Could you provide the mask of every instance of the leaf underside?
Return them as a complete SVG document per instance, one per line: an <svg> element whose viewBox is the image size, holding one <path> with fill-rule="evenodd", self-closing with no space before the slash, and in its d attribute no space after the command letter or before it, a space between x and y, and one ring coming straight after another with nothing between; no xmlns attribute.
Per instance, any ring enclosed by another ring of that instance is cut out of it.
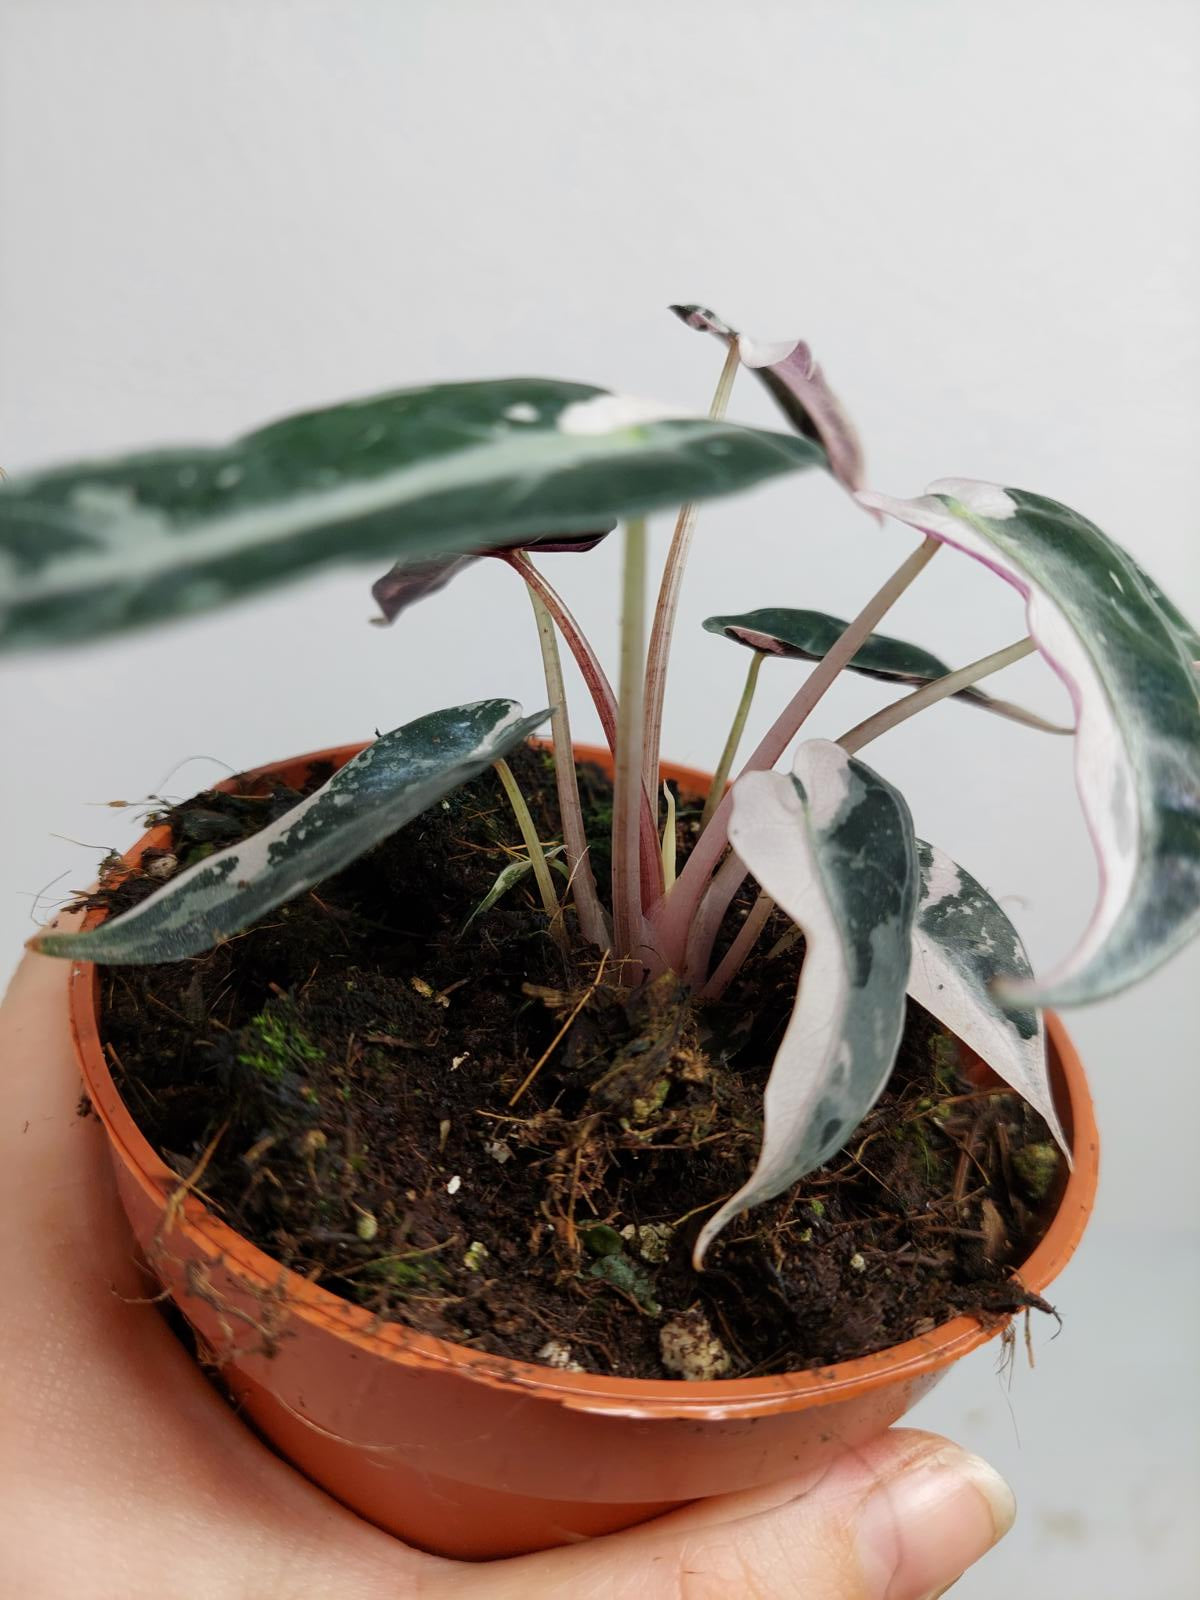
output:
<svg viewBox="0 0 1200 1600"><path fill-rule="evenodd" d="M542 553L585 553L595 548L612 530L612 525L604 528L574 536L527 539L501 547L495 551L463 556L459 555L398 561L372 585L372 595L380 609L380 617L372 620L382 624L391 624L408 608L445 587L462 571L484 555L500 553L500 549L515 550L522 549Z"/></svg>
<svg viewBox="0 0 1200 1600"><path fill-rule="evenodd" d="M790 339L771 345L737 332L705 306L681 304L669 307L687 326L714 335L729 347L736 348L741 362L758 378L791 424L803 435L819 442L827 455L832 475L852 493L861 487L864 476L863 452L857 433L841 403L830 388L807 343Z"/></svg>

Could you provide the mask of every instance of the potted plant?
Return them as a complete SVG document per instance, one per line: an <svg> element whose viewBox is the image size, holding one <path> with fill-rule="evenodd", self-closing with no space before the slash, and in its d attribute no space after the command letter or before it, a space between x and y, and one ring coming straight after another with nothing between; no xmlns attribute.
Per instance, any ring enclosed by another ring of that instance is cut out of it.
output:
<svg viewBox="0 0 1200 1600"><path fill-rule="evenodd" d="M722 340L727 356L707 419L562 381L520 379L414 389L290 418L219 449L174 449L38 472L0 487L0 644L65 644L214 606L334 560L390 561L373 591L387 622L484 555L506 562L532 601L550 709L530 715L505 698L436 711L372 741L266 766L157 814L134 850L105 862L80 926L40 932L33 947L71 962L70 1013L89 1101L108 1131L119 1190L144 1255L249 1416L301 1468L363 1514L426 1549L473 1557L518 1552L629 1524L683 1500L762 1483L893 1423L950 1363L1033 1306L1078 1242L1095 1193L1097 1146L1086 1083L1067 1037L1047 1007L1108 996L1153 969L1196 931L1200 848L1200 639L1130 555L1068 507L1024 491L947 479L913 502L866 491L855 433L804 343L759 345L699 307L675 307L685 322ZM662 765L660 739L668 656L698 500L809 467L830 471L871 515L915 527L922 541L852 621L776 606L704 623L750 653L743 698L713 776ZM1016 928L979 882L915 831L905 799L859 753L888 728L946 696L1075 740L1081 797L1102 870L1101 899L1078 949L1046 978L1034 978ZM893 602L945 545L981 561L1025 594L1030 636L961 669L876 630ZM589 551L621 521L624 555L617 685L541 568L543 554ZM978 687L985 676L1037 649L1070 688L1077 725L1062 730ZM836 741L803 739L805 718L843 668L910 689ZM758 746L738 759L749 701L769 655L813 664ZM739 367L764 381L795 431L771 433L724 420ZM565 641L599 713L607 748L573 747L559 647ZM645 513L683 501L648 630Z"/></svg>

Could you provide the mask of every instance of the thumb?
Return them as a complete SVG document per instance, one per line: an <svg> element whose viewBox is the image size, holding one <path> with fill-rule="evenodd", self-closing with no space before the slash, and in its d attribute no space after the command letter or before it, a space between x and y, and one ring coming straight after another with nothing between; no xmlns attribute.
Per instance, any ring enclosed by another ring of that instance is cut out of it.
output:
<svg viewBox="0 0 1200 1600"><path fill-rule="evenodd" d="M492 1566L488 1573L487 1600L585 1593L592 1600L724 1600L747 1594L766 1600L934 1600L1010 1528L1016 1508L1009 1486L990 1466L942 1437L898 1429L860 1447L843 1449L826 1469L805 1479L698 1504L625 1533Z"/></svg>

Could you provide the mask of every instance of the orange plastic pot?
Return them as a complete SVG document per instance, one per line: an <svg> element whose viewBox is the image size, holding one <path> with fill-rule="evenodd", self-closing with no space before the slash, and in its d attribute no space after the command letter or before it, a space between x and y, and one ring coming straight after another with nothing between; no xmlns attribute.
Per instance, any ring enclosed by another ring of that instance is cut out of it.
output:
<svg viewBox="0 0 1200 1600"><path fill-rule="evenodd" d="M96 970L77 963L70 984L71 1021L86 1090L107 1131L120 1196L141 1249L249 1418L289 1461L362 1516L426 1551L477 1560L530 1551L629 1526L689 1500L759 1486L815 1464L837 1444L862 1442L890 1426L927 1392L950 1365L1001 1331L964 1316L886 1351L831 1367L783 1375L704 1383L614 1378L565 1372L488 1355L385 1323L284 1268L223 1223L170 1171L142 1135L113 1084L98 1034ZM1048 1231L1018 1273L1028 1290L1043 1291L1069 1260L1089 1219L1097 1181L1099 1143L1081 1063L1059 1021L1048 1019L1056 1104L1074 1152L1074 1169L1053 1204ZM361 747L351 745L258 770L299 782L313 760L342 764ZM684 791L700 794L708 787L704 774L678 767L667 770ZM130 864L165 838L154 830L126 855ZM580 746L579 756L607 764L607 753Z"/></svg>

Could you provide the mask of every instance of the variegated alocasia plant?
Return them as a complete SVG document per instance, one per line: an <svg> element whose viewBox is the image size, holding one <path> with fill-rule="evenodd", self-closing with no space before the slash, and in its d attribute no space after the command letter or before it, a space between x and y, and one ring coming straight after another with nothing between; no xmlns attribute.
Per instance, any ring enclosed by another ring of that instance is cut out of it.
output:
<svg viewBox="0 0 1200 1600"><path fill-rule="evenodd" d="M515 379L409 389L287 419L220 448L178 448L36 472L0 485L0 648L53 647L221 605L318 567L355 560L389 564L372 589L385 623L444 587L468 563L491 555L513 570L532 600L551 709L533 717L503 698L435 712L381 737L278 823L178 874L133 909L84 932L43 932L32 943L47 954L129 964L179 959L210 947L354 859L455 787L496 766L526 849L501 875L476 915L532 872L553 938L585 955L602 949L608 974L627 989L674 970L701 1007L719 1000L777 908L806 936L795 1007L766 1086L762 1151L754 1174L703 1225L695 1266L731 1217L784 1190L843 1146L886 1083L900 1039L907 996L916 999L1041 1113L1066 1151L1049 1084L1041 1006L1097 1000L1151 972L1200 927L1200 636L1133 558L1085 518L1054 501L1020 490L948 478L914 501L866 490L863 451L847 415L803 341L753 341L701 306L675 306L682 321L721 340L727 355L707 417L552 379ZM751 651L747 682L690 852L677 873L673 803L660 841L660 734L670 646L698 502L806 468L826 469L876 518L872 538L891 517L918 530L923 539L853 620L779 606L707 619L705 627ZM1035 978L1015 927L986 889L935 845L917 838L905 799L857 753L896 723L949 696L1044 731L1075 734L1077 783L1102 874L1099 903L1076 951L1046 978ZM1029 636L955 671L930 651L875 631L885 614L943 544L978 559L1026 598ZM552 552L586 553L624 520L623 602L617 684L534 558ZM558 641L577 662L615 758L611 885L602 893L588 859ZM788 772L774 770L841 669L911 690L834 741L800 740ZM978 688L979 680L1036 649L1069 687L1076 727L1063 729ZM504 757L550 719L563 840L546 851ZM728 786L760 669L768 655L811 667ZM793 432L737 426L724 418L734 378L744 365L765 385ZM645 514L681 503L647 638ZM749 875L760 892L718 962L713 955L730 908Z"/></svg>

